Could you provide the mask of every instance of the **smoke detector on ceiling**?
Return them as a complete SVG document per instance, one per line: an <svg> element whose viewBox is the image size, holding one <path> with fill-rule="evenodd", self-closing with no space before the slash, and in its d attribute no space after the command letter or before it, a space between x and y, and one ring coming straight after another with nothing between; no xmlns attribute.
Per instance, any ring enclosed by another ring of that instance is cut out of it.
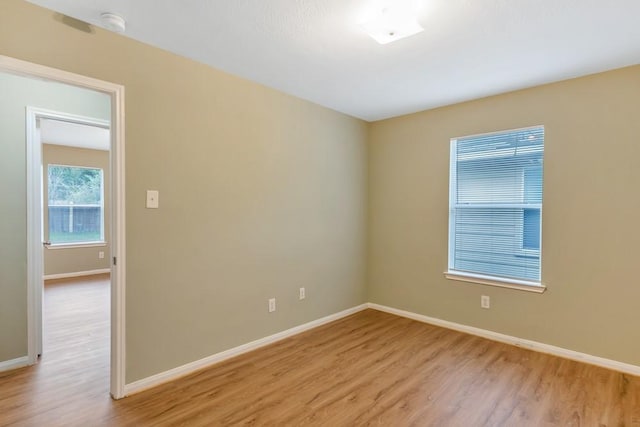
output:
<svg viewBox="0 0 640 427"><path fill-rule="evenodd" d="M126 23L124 19L120 16L112 13L101 13L101 21L104 27L109 30L117 33L121 33L125 31L126 27Z"/></svg>

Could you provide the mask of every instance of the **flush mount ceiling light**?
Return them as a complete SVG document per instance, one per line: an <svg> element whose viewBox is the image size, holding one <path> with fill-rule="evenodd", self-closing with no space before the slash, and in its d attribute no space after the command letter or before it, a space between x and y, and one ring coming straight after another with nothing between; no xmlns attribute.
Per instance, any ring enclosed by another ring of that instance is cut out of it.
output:
<svg viewBox="0 0 640 427"><path fill-rule="evenodd" d="M381 8L375 13L361 26L369 36L381 44L385 44L402 39L421 32L425 29L417 22L415 10L400 3L389 2L389 4Z"/></svg>
<svg viewBox="0 0 640 427"><path fill-rule="evenodd" d="M101 21L104 27L109 30L117 33L121 33L125 31L126 28L125 21L121 16L111 13L101 13Z"/></svg>

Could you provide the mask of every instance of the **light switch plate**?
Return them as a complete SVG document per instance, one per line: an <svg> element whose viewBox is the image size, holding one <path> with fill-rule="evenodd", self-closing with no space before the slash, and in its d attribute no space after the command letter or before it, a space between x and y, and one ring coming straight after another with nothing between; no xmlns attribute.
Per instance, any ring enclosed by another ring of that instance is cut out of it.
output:
<svg viewBox="0 0 640 427"><path fill-rule="evenodd" d="M159 192L156 190L147 190L146 195L146 208L158 209L159 205Z"/></svg>

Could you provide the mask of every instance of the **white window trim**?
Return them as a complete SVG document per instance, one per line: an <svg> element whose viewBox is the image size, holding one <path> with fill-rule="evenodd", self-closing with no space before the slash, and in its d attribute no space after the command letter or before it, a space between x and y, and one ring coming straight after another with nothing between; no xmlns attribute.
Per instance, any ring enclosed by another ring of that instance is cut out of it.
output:
<svg viewBox="0 0 640 427"><path fill-rule="evenodd" d="M452 169L451 159L453 159L457 152L457 141L468 136L450 138L450 169L449 192L449 210L448 262L448 269L444 274L446 278L451 280L512 289L536 293L542 293L546 291L546 286L541 283L543 282L519 280L519 279L485 275L460 271L453 269L453 261L454 249L451 243L451 236L455 234L455 222L452 215L453 211L456 207L453 202L457 197L457 176ZM542 127L544 129L544 125L534 125L534 126L512 129L508 129L492 132L477 134L472 136L480 136L503 133L509 131L515 132ZM536 253L540 258L540 267L542 267L542 251L521 248L523 252L527 252ZM542 204L533 207L539 208L542 213Z"/></svg>
<svg viewBox="0 0 640 427"><path fill-rule="evenodd" d="M90 206L100 207L101 222L100 227L101 227L100 234L101 240L95 241L66 242L58 243L52 243L46 246L50 249L64 249L86 247L93 247L106 246L104 225L105 227L105 202L104 169L99 167L89 166L70 165L54 163L47 164L47 173L50 166L88 169L99 170L101 175L101 197L99 205L85 205ZM50 225L44 232L46 235L48 241L50 241ZM49 207L49 198L47 194L46 206L48 210ZM79 206L86 206L84 205L76 205Z"/></svg>
<svg viewBox="0 0 640 427"><path fill-rule="evenodd" d="M452 280L485 285L519 290L536 293L542 293L546 291L546 287L542 283L536 282L513 279L504 279L491 276L487 276L476 274L451 270L444 273L446 278Z"/></svg>
<svg viewBox="0 0 640 427"><path fill-rule="evenodd" d="M67 243L63 243L46 245L46 248L49 250L68 249L79 248L100 247L104 247L108 245L106 241L96 241L94 242L87 242Z"/></svg>

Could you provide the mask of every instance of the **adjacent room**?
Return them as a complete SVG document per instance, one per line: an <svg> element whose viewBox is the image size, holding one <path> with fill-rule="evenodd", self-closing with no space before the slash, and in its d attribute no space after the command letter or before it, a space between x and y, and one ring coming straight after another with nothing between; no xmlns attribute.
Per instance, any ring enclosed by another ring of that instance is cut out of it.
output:
<svg viewBox="0 0 640 427"><path fill-rule="evenodd" d="M640 425L640 289L633 280L640 239L638 186L640 149L640 3L634 0L479 2L434 0L261 2L116 0L4 0L0 5L0 199L0 425L199 425L445 426Z"/></svg>

